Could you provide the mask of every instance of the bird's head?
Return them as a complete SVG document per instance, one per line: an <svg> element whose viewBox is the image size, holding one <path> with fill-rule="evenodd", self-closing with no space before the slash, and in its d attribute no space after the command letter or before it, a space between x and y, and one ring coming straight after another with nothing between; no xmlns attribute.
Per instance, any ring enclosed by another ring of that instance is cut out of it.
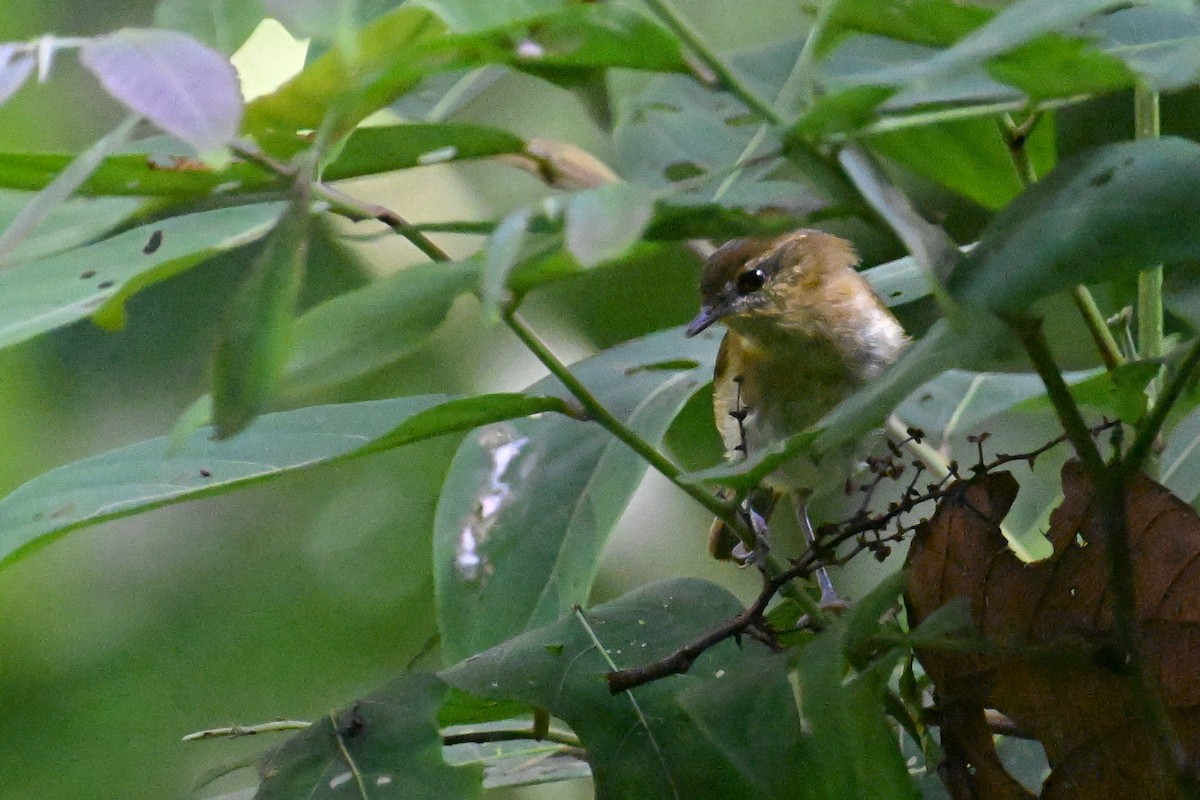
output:
<svg viewBox="0 0 1200 800"><path fill-rule="evenodd" d="M804 229L769 239L739 239L728 242L713 253L706 262L701 281L701 310L686 329L686 336L694 336L721 319L730 327L748 330L768 325L803 326L815 316L839 304L839 298L849 292L868 291L852 268L859 260L850 243L836 236L818 230Z"/></svg>

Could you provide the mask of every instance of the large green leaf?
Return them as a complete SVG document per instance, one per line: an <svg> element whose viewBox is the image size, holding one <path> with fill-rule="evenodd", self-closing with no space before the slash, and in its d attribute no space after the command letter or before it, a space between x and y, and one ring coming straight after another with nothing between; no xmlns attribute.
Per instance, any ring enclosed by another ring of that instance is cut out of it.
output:
<svg viewBox="0 0 1200 800"><path fill-rule="evenodd" d="M283 204L271 203L190 214L135 228L91 245L70 250L0 271L0 346L10 345L94 314L107 324L118 325L123 321L122 302L138 290L183 271L216 254L262 238L283 209Z"/></svg>
<svg viewBox="0 0 1200 800"><path fill-rule="evenodd" d="M1182 12L1165 9L1134 7L1089 19L1084 27L1086 33L1099 37L1098 46L1104 51L1118 58L1159 91L1175 91L1196 84L1200 77L1200 8Z"/></svg>
<svg viewBox="0 0 1200 800"><path fill-rule="evenodd" d="M525 141L508 131L487 126L458 123L417 123L359 128L352 133L334 161L323 169L324 180L337 180L438 163L522 152ZM210 168L181 153L157 152L112 155L104 159L78 190L85 195L170 196L189 197L213 193L254 192L286 188L285 180L248 162L234 162L221 169ZM0 186L22 189L41 189L70 164L74 157L66 153L0 153Z"/></svg>
<svg viewBox="0 0 1200 800"><path fill-rule="evenodd" d="M475 287L480 272L477 259L463 262L427 264L413 266L317 305L296 320L293 347L282 378L280 395L297 398L369 373L395 362L421 345L444 320L455 298Z"/></svg>
<svg viewBox="0 0 1200 800"><path fill-rule="evenodd" d="M38 476L0 500L0 563L73 530L194 498L224 493L244 484L266 480L291 471L341 459L363 456L435 436L519 416L566 409L560 398L503 394L454 399L443 394L314 407L262 416L234 440L211 441L212 429L198 430L177 443L170 437L159 437L71 463Z"/></svg>
<svg viewBox="0 0 1200 800"><path fill-rule="evenodd" d="M140 202L137 198L82 198L76 197L59 204L24 240L11 254L11 262L16 263L32 260L74 248L101 238L113 230L139 206ZM10 190L0 190L0 227L4 226L19 214L32 197L30 193Z"/></svg>
<svg viewBox="0 0 1200 800"><path fill-rule="evenodd" d="M706 651L685 675L673 676L616 696L610 695L603 675L617 668L637 666L662 657L742 610L739 601L722 588L693 578L658 582L588 611L576 609L552 624L523 634L440 673L449 684L485 697L520 700L543 708L569 723L590 755L598 799L611 800L626 798L768 798L807 795L799 720L781 658L754 640L727 641Z"/></svg>
<svg viewBox="0 0 1200 800"><path fill-rule="evenodd" d="M212 386L213 406L212 416L217 438L226 438L239 432L266 408L272 397L290 351L294 310L306 266L310 223L307 194L303 194L290 205L250 269L250 273L231 299L225 322L214 353Z"/></svg>
<svg viewBox="0 0 1200 800"><path fill-rule="evenodd" d="M438 709L448 687L432 675L406 672L386 686L323 718L270 751L258 766L262 778L255 800L366 798L417 800L452 800L479 796L482 771L478 766L451 767L442 757L442 740L436 721Z"/></svg>
<svg viewBox="0 0 1200 800"><path fill-rule="evenodd" d="M866 140L867 146L917 173L928 177L991 209L1001 209L1020 192L1024 184L1014 168L1012 159L994 120L978 118L917 127L873 136ZM1026 141L1025 148L1037 175L1048 171L1054 160L1054 139L1052 122L1046 119Z"/></svg>
<svg viewBox="0 0 1200 800"><path fill-rule="evenodd" d="M448 474L439 506L435 528L435 579L443 652L454 661L496 644L531 627L549 623L573 605L587 599L605 541L647 468L645 462L600 426L571 419L551 417L516 421L480 430L464 442ZM657 443L688 398L709 381L717 343L715 336L685 339L679 329L671 329L609 350L573 366L572 371L605 406L648 442ZM561 393L559 382L548 378L530 387L531 394Z"/></svg>
<svg viewBox="0 0 1200 800"><path fill-rule="evenodd" d="M950 280L949 289L962 302L1000 312L1021 312L1039 299L1074 285L1099 283L1161 263L1200 258L1200 145L1183 139L1164 138L1111 145L1088 151L1060 165L995 217L982 234L980 243Z"/></svg>
<svg viewBox="0 0 1200 800"><path fill-rule="evenodd" d="M499 28L451 35L442 21L425 9L406 5L376 20L358 33L353 61L334 49L309 64L306 69L274 93L255 100L247 109L246 128L268 149L283 156L308 146L301 132L327 128L335 135L347 134L363 118L411 90L425 75L495 63L567 78L606 66L665 71L687 70L675 39L635 11L609 4L573 5Z"/></svg>

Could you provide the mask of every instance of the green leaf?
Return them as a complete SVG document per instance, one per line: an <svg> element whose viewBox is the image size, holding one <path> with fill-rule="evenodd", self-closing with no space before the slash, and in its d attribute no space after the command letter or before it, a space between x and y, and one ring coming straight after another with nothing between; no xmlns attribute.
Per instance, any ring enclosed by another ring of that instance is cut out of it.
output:
<svg viewBox="0 0 1200 800"><path fill-rule="evenodd" d="M446 747L443 753L447 763L453 766L478 765L482 767L484 775L482 784L485 789L513 786L533 785L589 778L592 772L586 762L568 753L564 745L552 742L529 739L507 739L501 742L452 744ZM527 718L480 725L473 725L449 730L447 734L485 733L496 730L505 731L529 729L530 722Z"/></svg>
<svg viewBox="0 0 1200 800"><path fill-rule="evenodd" d="M980 243L950 280L949 290L961 302L999 312L1022 312L1039 299L1074 285L1099 283L1165 262L1200 258L1200 144L1172 137L1123 143L1097 148L1065 161L996 216L982 234Z"/></svg>
<svg viewBox="0 0 1200 800"><path fill-rule="evenodd" d="M476 766L452 767L442 758L442 739L436 723L437 711L448 687L433 675L406 672L382 688L367 695L341 710L329 713L266 754L258 766L262 780L254 797L258 800L290 800L299 796L319 800L354 797L449 800L479 796L482 771Z"/></svg>
<svg viewBox="0 0 1200 800"><path fill-rule="evenodd" d="M1160 482L1187 503L1194 503L1200 495L1200 411L1196 411L1186 417L1169 432L1161 459Z"/></svg>
<svg viewBox="0 0 1200 800"><path fill-rule="evenodd" d="M239 486L324 463L361 456L516 416L567 410L560 398L501 394L462 398L432 395L315 407L264 415L233 440L212 442L212 428L204 428L176 441L166 435L71 463L40 475L0 500L0 564L71 531L181 501L229 492Z"/></svg>
<svg viewBox="0 0 1200 800"><path fill-rule="evenodd" d="M890 610L897 607L906 588L909 576L907 572L900 570L884 578L869 592L855 603L846 617L843 639L844 653L849 662L859 668L866 668L875 655L873 639L881 633L881 617Z"/></svg>
<svg viewBox="0 0 1200 800"><path fill-rule="evenodd" d="M1130 362L1073 383L1071 393L1077 403L1110 418L1115 418L1131 424L1138 422L1144 416L1147 406L1146 386L1161 373L1162 364L1149 362ZM1043 394L1023 402L1018 408L1030 410L1051 408L1049 400Z"/></svg>
<svg viewBox="0 0 1200 800"><path fill-rule="evenodd" d="M567 202L565 212L565 240L568 251L585 267L593 267L602 262L621 256L637 242L650 219L654 208L653 199L649 192L637 186L625 183L617 183L575 193Z"/></svg>
<svg viewBox="0 0 1200 800"><path fill-rule="evenodd" d="M412 4L428 9L443 19L453 31L463 33L504 27L563 9L568 4L563 0L492 0L486 3L480 3L475 0L417 0Z"/></svg>
<svg viewBox="0 0 1200 800"><path fill-rule="evenodd" d="M255 241L268 231L284 206L277 202L182 215L133 229L93 244L21 264L0 272L0 346L7 346L94 314L98 324L117 328L124 320L123 301L141 289L194 266L216 254ZM152 238L159 240L159 246L150 253L148 246Z"/></svg>
<svg viewBox="0 0 1200 800"><path fill-rule="evenodd" d="M930 381L901 405L897 412L906 422L921 429L935 442L970 433L1000 414L1015 408L1041 406L1046 391L1040 377L1034 373L984 372L950 369ZM1069 386L1097 376L1096 370L1065 372L1063 376Z"/></svg>
<svg viewBox="0 0 1200 800"><path fill-rule="evenodd" d="M804 772L804 780L815 784L817 796L837 798L877 797L915 799L921 797L913 784L896 737L883 712L883 698L892 669L900 656L900 651L862 671L854 673L846 657L846 621L838 619L802 650L797 661L802 711L807 728L811 730L812 758Z"/></svg>
<svg viewBox="0 0 1200 800"><path fill-rule="evenodd" d="M352 65L334 49L317 59L276 92L258 99L247 108L246 129L269 151L284 157L308 146L301 132L326 128L336 137L346 134L363 118L405 94L427 75L497 63L568 81L592 70L609 67L682 72L687 70L676 41L665 31L634 11L609 4L570 5L560 10L498 28L464 34L449 35L445 24L425 9L407 5L385 15L359 31L355 46L357 58Z"/></svg>
<svg viewBox="0 0 1200 800"><path fill-rule="evenodd" d="M325 180L336 180L440 163L481 158L523 152L525 140L507 131L489 126L459 123L410 123L399 125L363 127L355 130L333 162L323 170Z"/></svg>
<svg viewBox="0 0 1200 800"><path fill-rule="evenodd" d="M324 180L338 180L439 163L480 158L523 151L525 143L521 138L501 129L478 125L454 123L424 124L424 123L361 127L352 133L334 161L323 169ZM285 188L283 179L252 164L236 161L221 169L209 168L183 153L157 152L112 155L102 161L77 191L84 195L108 195L193 197L219 193L248 193ZM21 189L42 189L75 158L65 153L0 153L0 186Z"/></svg>
<svg viewBox="0 0 1200 800"><path fill-rule="evenodd" d="M481 283L481 299L485 316L494 321L499 318L500 306L506 300L509 277L524 253L530 223L533 217L533 209L527 206L518 209L510 214L495 228L487 243Z"/></svg>
<svg viewBox="0 0 1200 800"><path fill-rule="evenodd" d="M483 429L464 441L448 473L435 522L435 581L443 654L455 661L532 627L548 623L588 597L604 544L646 469L644 461L597 424L553 417L518 421ZM573 372L603 404L649 443L656 444L685 402L709 381L717 343L715 337L685 339L679 329L671 329L606 351L571 367ZM559 394L564 389L549 377L527 390L536 394Z"/></svg>
<svg viewBox="0 0 1200 800"><path fill-rule="evenodd" d="M32 233L10 254L13 264L43 257L81 246L101 238L114 229L137 209L141 202L134 198L72 198L58 205ZM13 219L32 198L28 193L0 189L0 227Z"/></svg>
<svg viewBox="0 0 1200 800"><path fill-rule="evenodd" d="M161 0L154 9L154 23L156 27L172 29L186 33L221 52L231 54L243 44L267 14L261 0Z"/></svg>
<svg viewBox="0 0 1200 800"><path fill-rule="evenodd" d="M217 439L225 439L244 429L266 408L273 395L292 345L292 321L308 255L309 218L308 197L306 193L287 208L262 251L251 266L249 275L232 298L223 330L213 357L213 420Z"/></svg>
<svg viewBox="0 0 1200 800"><path fill-rule="evenodd" d="M1011 157L994 120L980 118L935 124L875 135L866 140L869 147L918 174L928 177L991 210L1002 208L1022 190L1024 183L1014 168ZM1025 148L1037 174L1049 171L1054 159L1054 141L1052 120L1043 120L1027 140Z"/></svg>
<svg viewBox="0 0 1200 800"><path fill-rule="evenodd" d="M1059 32L1071 24L1120 4L1119 0L1062 0L1050 4L1037 0L1018 0L1002 10L986 23L969 33L949 48L923 63L891 76L893 82L905 85L928 85L947 80L994 57L1008 53L1044 34Z"/></svg>
<svg viewBox="0 0 1200 800"><path fill-rule="evenodd" d="M465 262L426 264L409 267L314 307L297 319L294 330L294 344L281 381L280 395L295 398L333 386L391 364L418 348L443 322L455 298L475 287L479 273L478 261L473 259Z"/></svg>
<svg viewBox="0 0 1200 800"><path fill-rule="evenodd" d="M1200 11L1193 9L1180 13L1158 8L1133 7L1094 17L1085 23L1083 32L1099 39L1097 46L1105 52L1121 60L1153 88L1160 92L1176 91L1196 84L1200 77Z"/></svg>
<svg viewBox="0 0 1200 800"><path fill-rule="evenodd" d="M129 115L115 128L69 162L40 189L11 220L0 235L0 269L15 262L16 252L24 240L40 226L43 221L74 193L110 152L120 148L128 138L139 121L137 115Z"/></svg>
<svg viewBox="0 0 1200 800"><path fill-rule="evenodd" d="M485 697L517 699L545 709L568 723L580 738L592 762L597 796L603 800L656 797L753 798L780 797L804 787L803 764L798 758L799 723L781 659L755 640L727 641L704 652L687 673L663 679L618 696L610 695L603 675L616 668L636 666L664 656L742 610L740 603L724 589L696 579L677 579L653 584L588 611L577 609L549 625L527 633L444 671L441 676L450 684Z"/></svg>
<svg viewBox="0 0 1200 800"><path fill-rule="evenodd" d="M837 34L842 31L856 31L934 47L948 47L988 22L996 14L991 9L969 5L965 5L949 0L842 0L833 9L825 42L836 41Z"/></svg>

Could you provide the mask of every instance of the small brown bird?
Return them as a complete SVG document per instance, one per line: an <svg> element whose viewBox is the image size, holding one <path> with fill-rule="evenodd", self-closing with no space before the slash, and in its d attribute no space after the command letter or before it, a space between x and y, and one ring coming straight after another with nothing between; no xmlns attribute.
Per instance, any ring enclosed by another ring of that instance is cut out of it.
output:
<svg viewBox="0 0 1200 800"><path fill-rule="evenodd" d="M859 260L850 242L818 230L801 230L766 240L738 239L721 246L706 262L701 281L701 310L685 331L692 337L720 319L728 328L718 353L714 377L714 414L718 430L730 455L754 453L813 425L842 400L894 361L909 341L901 326L854 268ZM816 540L806 506L813 495L842 487L850 474L857 447L824 455L818 462L799 454L767 477L764 491L751 498L749 506L765 520L780 493L791 494L799 523L810 542ZM717 558L749 558L731 531L718 521L713 527L710 549ZM826 572L818 571L823 603L838 601Z"/></svg>

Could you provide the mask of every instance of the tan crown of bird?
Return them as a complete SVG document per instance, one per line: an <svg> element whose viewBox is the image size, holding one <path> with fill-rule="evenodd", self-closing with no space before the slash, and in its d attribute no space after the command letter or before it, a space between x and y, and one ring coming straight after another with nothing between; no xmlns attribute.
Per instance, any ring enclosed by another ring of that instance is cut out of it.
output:
<svg viewBox="0 0 1200 800"><path fill-rule="evenodd" d="M701 280L701 310L685 331L690 338L719 320L728 327L716 360L713 392L715 423L731 456L752 454L813 425L837 404L892 363L910 341L901 326L854 267L860 260L849 242L831 234L807 228L770 239L736 239L720 247L706 261ZM779 494L791 494L800 526L811 543L815 539L807 508L811 496L844 486L861 445L814 460L801 454L787 462L764 480L765 490L751 499L751 509L766 519ZM715 522L709 547L717 558L749 558L729 529ZM823 569L818 572L823 602L836 602L836 594Z"/></svg>

